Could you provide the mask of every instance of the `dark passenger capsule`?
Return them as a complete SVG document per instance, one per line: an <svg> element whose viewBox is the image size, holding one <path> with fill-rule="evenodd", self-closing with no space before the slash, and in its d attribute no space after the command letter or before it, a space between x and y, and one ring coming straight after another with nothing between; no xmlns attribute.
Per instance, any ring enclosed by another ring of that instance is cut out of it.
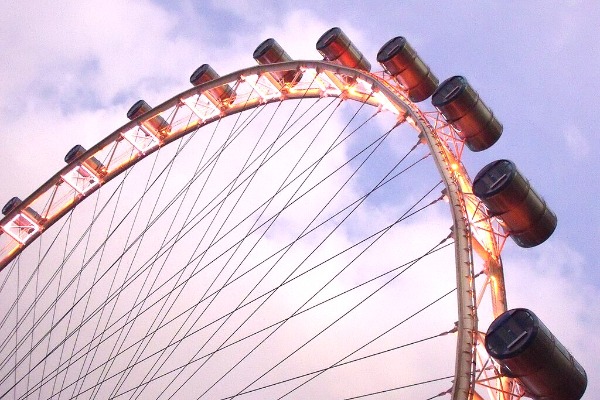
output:
<svg viewBox="0 0 600 400"><path fill-rule="evenodd" d="M439 82L436 76L432 73L430 69L422 60L404 37L398 36L388 41L379 51L377 55L377 60L391 76L393 76L405 89L408 93L409 99L414 102L419 102L424 100L431 96L437 87Z"/></svg>
<svg viewBox="0 0 600 400"><path fill-rule="evenodd" d="M9 213L23 202L22 201L21 199L17 197L13 197L6 203L2 209L2 214L5 215Z"/></svg>
<svg viewBox="0 0 600 400"><path fill-rule="evenodd" d="M127 113L127 119L133 120L151 110L153 108L147 104L144 100L139 100L131 107ZM168 124L165 119L158 115L144 122L144 125L148 127L154 131L154 133L161 134L168 129Z"/></svg>
<svg viewBox="0 0 600 400"><path fill-rule="evenodd" d="M70 149L66 155L64 161L68 164L87 151L82 145L77 145ZM101 173L104 167L104 166L99 160L92 156L92 157L82 162L85 166L92 170Z"/></svg>
<svg viewBox="0 0 600 400"><path fill-rule="evenodd" d="M269 38L261 43L255 50L253 53L253 57L259 65L264 65L292 61L292 59L278 43L275 39ZM271 72L270 75L281 84L281 82L289 83L294 81L296 74L296 70L291 70L287 71L283 71ZM301 80L299 76L297 80Z"/></svg>
<svg viewBox="0 0 600 400"><path fill-rule="evenodd" d="M214 80L220 77L212 67L208 64L203 64L195 70L190 77L190 83L195 86L197 86ZM235 98L235 95L230 85L223 85L208 90L207 92L212 99L217 103L224 103L228 104L233 102Z"/></svg>
<svg viewBox="0 0 600 400"><path fill-rule="evenodd" d="M555 400L580 400L584 393L587 385L587 375L583 368L532 311L523 308L519 308L502 313L490 326L486 334L485 345L487 351L506 371L507 375L519 379L526 389L526 396L534 399Z"/></svg>
<svg viewBox="0 0 600 400"><path fill-rule="evenodd" d="M432 95L432 104L440 111L447 121L453 125L459 131L459 135L464 139L467 146L473 151L480 151L489 148L500 138L503 128L492 112L483 102L476 91L472 88L463 76L455 76L443 82Z"/></svg>
<svg viewBox="0 0 600 400"><path fill-rule="evenodd" d="M195 86L199 86L200 85L211 81L220 77L212 67L208 64L203 64L195 70L190 77L190 83Z"/></svg>
<svg viewBox="0 0 600 400"><path fill-rule="evenodd" d="M339 27L333 27L322 35L317 42L316 48L325 60L335 62L348 67L363 70L369 72L371 68L370 63Z"/></svg>
<svg viewBox="0 0 600 400"><path fill-rule="evenodd" d="M513 162L506 160L498 160L487 165L479 172L473 181L473 191L476 196L481 199L492 215L502 219L512 239L521 247L532 247L540 244L550 237L557 225L557 217L547 206L545 202L533 189L527 180L520 173Z"/></svg>
<svg viewBox="0 0 600 400"><path fill-rule="evenodd" d="M13 197L6 203L2 209L2 215L6 215L22 204L22 200L17 197ZM34 220L40 222L42 219L41 215L34 210L30 207L26 207L21 211L30 217Z"/></svg>

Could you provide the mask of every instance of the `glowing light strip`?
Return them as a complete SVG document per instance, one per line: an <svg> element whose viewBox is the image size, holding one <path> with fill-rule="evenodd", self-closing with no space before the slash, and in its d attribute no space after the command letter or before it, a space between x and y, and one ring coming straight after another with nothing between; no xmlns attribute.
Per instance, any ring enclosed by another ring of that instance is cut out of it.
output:
<svg viewBox="0 0 600 400"><path fill-rule="evenodd" d="M68 184L76 191L81 195L85 195L89 192L94 188L100 184L99 177L94 173L90 169L83 165L78 165L66 174L62 176L63 180Z"/></svg>
<svg viewBox="0 0 600 400"><path fill-rule="evenodd" d="M145 153L153 148L158 146L160 142L158 138L153 134L146 129L144 129L143 125L139 125L137 129L132 129L126 132L121 134L129 143L142 153ZM151 142L149 144L144 146L137 143L144 140ZM136 133L140 131L145 134L145 137Z"/></svg>
<svg viewBox="0 0 600 400"><path fill-rule="evenodd" d="M467 212L470 229L475 239L495 260L498 256L498 248L490 222L485 213L465 195L465 208ZM458 185L463 193L467 194L473 192L469 183L466 172L460 163L451 151L444 145L444 152L450 166L451 172L455 178ZM407 122L411 123L411 119L407 118Z"/></svg>
<svg viewBox="0 0 600 400"><path fill-rule="evenodd" d="M323 90L325 94L330 94L335 96L339 96L342 92L342 89L335 85L331 79L324 73L320 73L316 78L317 81L320 81L325 88Z"/></svg>
<svg viewBox="0 0 600 400"><path fill-rule="evenodd" d="M3 230L10 236L19 243L24 244L33 236L37 234L40 230L40 226L30 217L23 213L19 213L12 218L6 225L2 226ZM27 225L19 225L16 221L23 221L27 223ZM24 235L22 234L25 229L31 229L31 232L28 232ZM17 232L13 232L14 229Z"/></svg>
<svg viewBox="0 0 600 400"><path fill-rule="evenodd" d="M325 84L322 79L319 78L317 71L313 68L308 68L303 70L304 77L305 76L310 76L312 81L318 86L322 93L326 92L327 88Z"/></svg>
<svg viewBox="0 0 600 400"><path fill-rule="evenodd" d="M282 93L267 79L262 79L261 84L268 87L272 93L270 94L262 88L260 87L259 83L258 83L262 76L254 74L255 75L243 76L240 78L247 83L255 90L258 95L263 101L267 101L271 99L280 98L282 97Z"/></svg>
<svg viewBox="0 0 600 400"><path fill-rule="evenodd" d="M366 93L370 93L373 92L372 85L366 81L360 78L356 78L357 83L363 86L367 90L363 91Z"/></svg>
<svg viewBox="0 0 600 400"><path fill-rule="evenodd" d="M206 120L216 116L220 114L220 110L203 94L197 97L197 101L193 101L193 97L181 99L184 104L197 116L200 122L204 122ZM202 112L197 106L199 101L202 106L208 110L207 112Z"/></svg>
<svg viewBox="0 0 600 400"><path fill-rule="evenodd" d="M406 117L406 122L408 122L410 126L417 130L420 134L421 133L421 129L420 128L417 124L413 117L409 115L409 116Z"/></svg>
<svg viewBox="0 0 600 400"><path fill-rule="evenodd" d="M373 97L375 97L379 102L382 108L391 112L397 115L400 115L400 112L388 98L382 93L378 91L374 91L376 92L373 92Z"/></svg>

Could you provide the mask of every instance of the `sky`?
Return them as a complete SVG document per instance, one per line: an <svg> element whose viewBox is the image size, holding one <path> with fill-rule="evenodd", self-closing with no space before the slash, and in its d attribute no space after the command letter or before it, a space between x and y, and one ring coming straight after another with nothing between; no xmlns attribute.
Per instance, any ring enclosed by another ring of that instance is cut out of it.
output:
<svg viewBox="0 0 600 400"><path fill-rule="evenodd" d="M600 2L571 0L549 5L543 1L476 2L472 1L327 2L310 0L302 2L261 0L219 1L126 1L114 0L73 2L37 0L10 4L0 16L0 118L0 202L15 196L24 198L63 166L64 154L77 142L88 148L126 122L126 109L141 97L153 106L190 87L188 77L199 64L209 63L222 75L255 64L251 53L265 38L274 37L294 59L319 59L314 45L321 34L334 25L342 28L379 71L375 56L379 48L393 36L404 35L441 81L456 74L465 76L502 123L505 131L498 143L484 153L466 154L463 161L472 177L487 163L504 157L513 161L558 216L558 229L547 242L533 249L522 249L508 241L503 254L509 307L531 307L589 371L588 399L599 390L600 346L593 338L600 325L600 273L597 260L600 213L596 205L600 192L599 134L595 117L600 77L600 27L593 16L600 15Z"/></svg>

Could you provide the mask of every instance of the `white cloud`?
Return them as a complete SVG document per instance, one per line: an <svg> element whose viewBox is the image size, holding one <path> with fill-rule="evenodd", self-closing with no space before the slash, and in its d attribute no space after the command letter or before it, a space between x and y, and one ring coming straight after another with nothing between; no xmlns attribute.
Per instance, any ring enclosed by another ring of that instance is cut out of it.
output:
<svg viewBox="0 0 600 400"><path fill-rule="evenodd" d="M189 86L187 79L198 62L187 55L208 52L205 46L192 38L182 39L175 36L177 17L150 2L58 2L25 2L9 8L1 17L0 49L5 54L11 54L0 67L4 84L0 88L0 114L5 122L0 129L0 139L5 156L0 161L0 179L3 183L3 201L12 195L27 196L20 187L31 191L61 167L62 157L71 146L79 143L89 147L127 121L125 115L128 107L140 97L155 105ZM15 171L19 171L24 180L19 182L13 178ZM38 168L41 163L47 168Z"/></svg>
<svg viewBox="0 0 600 400"><path fill-rule="evenodd" d="M2 47L12 54L16 54L18 58L10 59L5 71L11 83L10 89L20 92L25 89L35 94L36 86L51 92L58 91L57 96L40 96L41 100L64 101L61 96L72 96L68 89L75 91L91 85L94 95L107 102L117 89L139 84L143 78L151 76L150 67L164 67L169 65L168 60L171 46L167 46L166 36L175 22L162 9L148 2L136 4L121 2L59 2L38 3L30 2L23 6L13 8L13 14L6 17L2 24L11 35L4 38ZM162 54L155 50L165 46Z"/></svg>
<svg viewBox="0 0 600 400"><path fill-rule="evenodd" d="M529 250L521 249L516 253L511 251L504 259L504 266L507 283L507 293L509 308L523 307L531 309L548 327L582 365L586 370L589 382L587 393L596 393L600 388L594 378L600 371L597 361L600 357L600 344L594 340L590 340L592 334L600 324L600 317L597 312L600 301L600 290L592 284L584 269L585 260L565 243L551 239L537 248Z"/></svg>
<svg viewBox="0 0 600 400"><path fill-rule="evenodd" d="M581 131L577 126L572 124L568 126L564 129L564 138L566 146L570 154L575 160L579 160L587 158L590 154L591 150L591 144L588 139Z"/></svg>

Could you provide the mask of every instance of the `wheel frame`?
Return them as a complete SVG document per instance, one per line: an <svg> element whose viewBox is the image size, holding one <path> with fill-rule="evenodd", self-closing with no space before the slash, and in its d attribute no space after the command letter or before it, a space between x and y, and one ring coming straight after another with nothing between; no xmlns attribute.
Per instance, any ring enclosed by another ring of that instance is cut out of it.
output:
<svg viewBox="0 0 600 400"><path fill-rule="evenodd" d="M452 400L482 398L475 390L476 380L487 382L488 390L503 399L519 398L519 389L513 380L501 376L498 368L494 367L492 372L480 371L485 376L478 379L477 362L483 365L490 362L487 354L478 353L483 336L478 330L477 308L485 292L489 291L491 295L492 314L496 317L507 310L503 271L500 253L506 237L497 221L488 215L485 208L472 193L471 181L461 160L463 143L450 125L435 111L426 112L410 101L403 90L393 78L384 73L371 73L324 61L300 60L249 67L191 88L178 94L119 128L70 162L0 220L0 272L45 231L96 190L156 150L220 118L265 104L291 99L333 96L364 102L397 115L398 124L407 122L414 127L428 147L443 181L453 220L453 234L455 242L455 265L457 288L458 322L456 327L457 341L455 360L455 378L452 390ZM480 291L475 287L473 251L483 260L486 278ZM225 85L233 85L233 95L239 100L228 102L215 100L208 92ZM178 126L175 119L181 107L190 108L199 119L184 126ZM110 155L109 162L96 172L85 166L100 153ZM278 82L271 73L295 70L296 74L294 82ZM159 116L163 117L169 125L161 131L153 130L149 121ZM127 142L134 148L129 157L116 156L118 148ZM302 88L298 83L303 74L313 74L312 86ZM78 187L78 180L86 174L93 176L92 180ZM245 82L252 87L250 94L237 93ZM196 107L201 100L203 109Z"/></svg>

